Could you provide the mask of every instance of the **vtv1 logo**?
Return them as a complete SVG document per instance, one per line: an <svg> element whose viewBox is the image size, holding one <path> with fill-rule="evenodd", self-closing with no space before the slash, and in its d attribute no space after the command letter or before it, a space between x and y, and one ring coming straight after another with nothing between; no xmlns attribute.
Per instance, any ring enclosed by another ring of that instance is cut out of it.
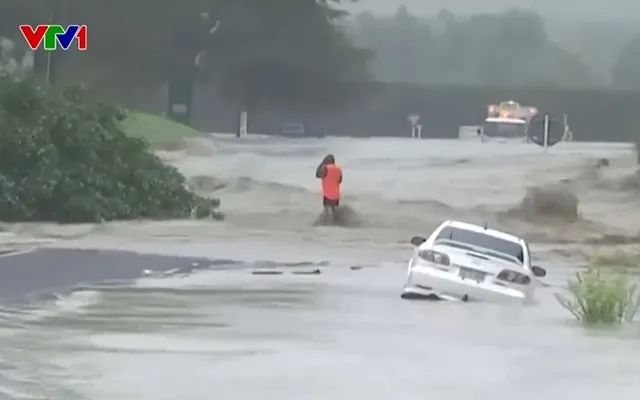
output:
<svg viewBox="0 0 640 400"><path fill-rule="evenodd" d="M30 25L20 25L19 28L25 40L32 51L38 50L44 41L44 50L49 51L57 50L58 45L64 50L68 50L75 39L77 42L78 50L87 50L87 25L69 25L66 29L59 25L37 25L35 28Z"/></svg>

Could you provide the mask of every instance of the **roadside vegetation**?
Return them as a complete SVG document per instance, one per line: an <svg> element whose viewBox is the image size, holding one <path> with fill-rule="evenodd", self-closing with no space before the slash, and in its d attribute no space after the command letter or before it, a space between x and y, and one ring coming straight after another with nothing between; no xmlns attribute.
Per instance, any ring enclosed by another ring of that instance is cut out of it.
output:
<svg viewBox="0 0 640 400"><path fill-rule="evenodd" d="M143 138L127 136L122 124L128 117L125 109L95 100L82 87L52 88L32 79L21 79L5 75L0 77L0 202L0 220L8 222L48 221L64 223L96 222L113 220L199 218L223 219L223 215L218 210L220 200L201 197L186 189L185 177L151 152L149 142Z"/></svg>
<svg viewBox="0 0 640 400"><path fill-rule="evenodd" d="M582 272L577 272L573 278L569 280L566 295L557 293L555 295L560 304L566 309L578 320L588 327L599 326L614 326L632 322L640 306L640 293L636 279L629 273L628 266L612 263L621 259L617 256L603 256L599 258L592 257L586 270Z"/></svg>

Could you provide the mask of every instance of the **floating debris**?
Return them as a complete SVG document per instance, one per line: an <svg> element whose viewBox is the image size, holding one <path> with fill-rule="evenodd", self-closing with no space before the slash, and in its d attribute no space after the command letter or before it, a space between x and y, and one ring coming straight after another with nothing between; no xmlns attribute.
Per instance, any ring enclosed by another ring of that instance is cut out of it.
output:
<svg viewBox="0 0 640 400"><path fill-rule="evenodd" d="M300 275L317 275L321 274L321 270L319 269L313 269L315 270L307 271L294 271L293 274Z"/></svg>
<svg viewBox="0 0 640 400"><path fill-rule="evenodd" d="M252 275L282 275L283 273L282 271L274 270L254 270L256 271L252 271Z"/></svg>

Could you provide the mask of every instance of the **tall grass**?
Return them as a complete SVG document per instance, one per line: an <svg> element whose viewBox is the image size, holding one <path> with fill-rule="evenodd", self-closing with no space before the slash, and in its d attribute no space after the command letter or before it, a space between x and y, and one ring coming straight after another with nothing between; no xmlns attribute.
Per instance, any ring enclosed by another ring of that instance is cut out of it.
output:
<svg viewBox="0 0 640 400"><path fill-rule="evenodd" d="M586 326L605 325L618 325L632 322L640 306L640 292L637 285L628 274L615 272L610 268L606 270L598 267L590 267L584 272L578 272L568 283L568 295L566 296L556 293L555 296L561 305Z"/></svg>

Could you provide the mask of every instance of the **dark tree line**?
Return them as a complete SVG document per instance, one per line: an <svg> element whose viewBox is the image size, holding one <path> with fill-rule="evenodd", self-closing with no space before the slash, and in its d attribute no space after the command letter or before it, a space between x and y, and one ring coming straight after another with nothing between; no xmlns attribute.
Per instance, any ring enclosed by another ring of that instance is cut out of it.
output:
<svg viewBox="0 0 640 400"><path fill-rule="evenodd" d="M640 90L640 34L639 34L624 47L616 63L613 68L612 75L613 81L618 87L631 89Z"/></svg>
<svg viewBox="0 0 640 400"><path fill-rule="evenodd" d="M342 81L375 79L421 83L484 85L529 85L584 87L602 84L576 54L566 51L550 39L543 20L534 13L517 11L460 18L445 10L430 20L418 19L401 7L395 16L383 18L364 13L347 23L339 0L0 0L0 35L21 41L16 27L22 23L49 23L54 9L54 21L61 24L82 23L89 25L89 50L85 52L70 51L58 55L57 70L61 80L86 82L102 91L129 92L156 87L176 75L194 75L198 82L212 84L229 100L254 108L263 103L279 103L288 108L339 108L358 94L343 90ZM640 38L624 48L612 72L613 82L623 87L638 87L640 64ZM218 20L218 29L210 33Z"/></svg>
<svg viewBox="0 0 640 400"><path fill-rule="evenodd" d="M292 106L336 106L344 96L338 91L341 81L367 78L370 52L352 45L339 23L346 14L339 10L340 0L183 0L0 0L0 36L18 38L17 26L22 23L37 24L50 22L51 12L55 11L54 22L62 24L79 23L88 25L89 50L82 52L66 52L59 55L57 69L63 80L88 82L104 90L130 90L158 85L176 74L186 75L194 74L199 82L218 82L227 97L240 103L279 102ZM323 96L309 96L315 92Z"/></svg>
<svg viewBox="0 0 640 400"><path fill-rule="evenodd" d="M351 26L352 33L357 43L371 48L377 54L373 64L374 76L385 81L399 81L434 84L505 85L532 85L574 87L589 87L607 85L608 81L596 76L578 55L561 47L552 40L547 32L545 21L538 15L532 12L513 10L498 14L487 14L461 18L445 10L432 19L419 18L410 14L405 7L400 7L393 17L378 17L366 12L357 16ZM633 48L640 48L640 44L629 44L621 53L611 75L612 81L626 87L639 78L633 71L640 71L640 56L633 56Z"/></svg>

